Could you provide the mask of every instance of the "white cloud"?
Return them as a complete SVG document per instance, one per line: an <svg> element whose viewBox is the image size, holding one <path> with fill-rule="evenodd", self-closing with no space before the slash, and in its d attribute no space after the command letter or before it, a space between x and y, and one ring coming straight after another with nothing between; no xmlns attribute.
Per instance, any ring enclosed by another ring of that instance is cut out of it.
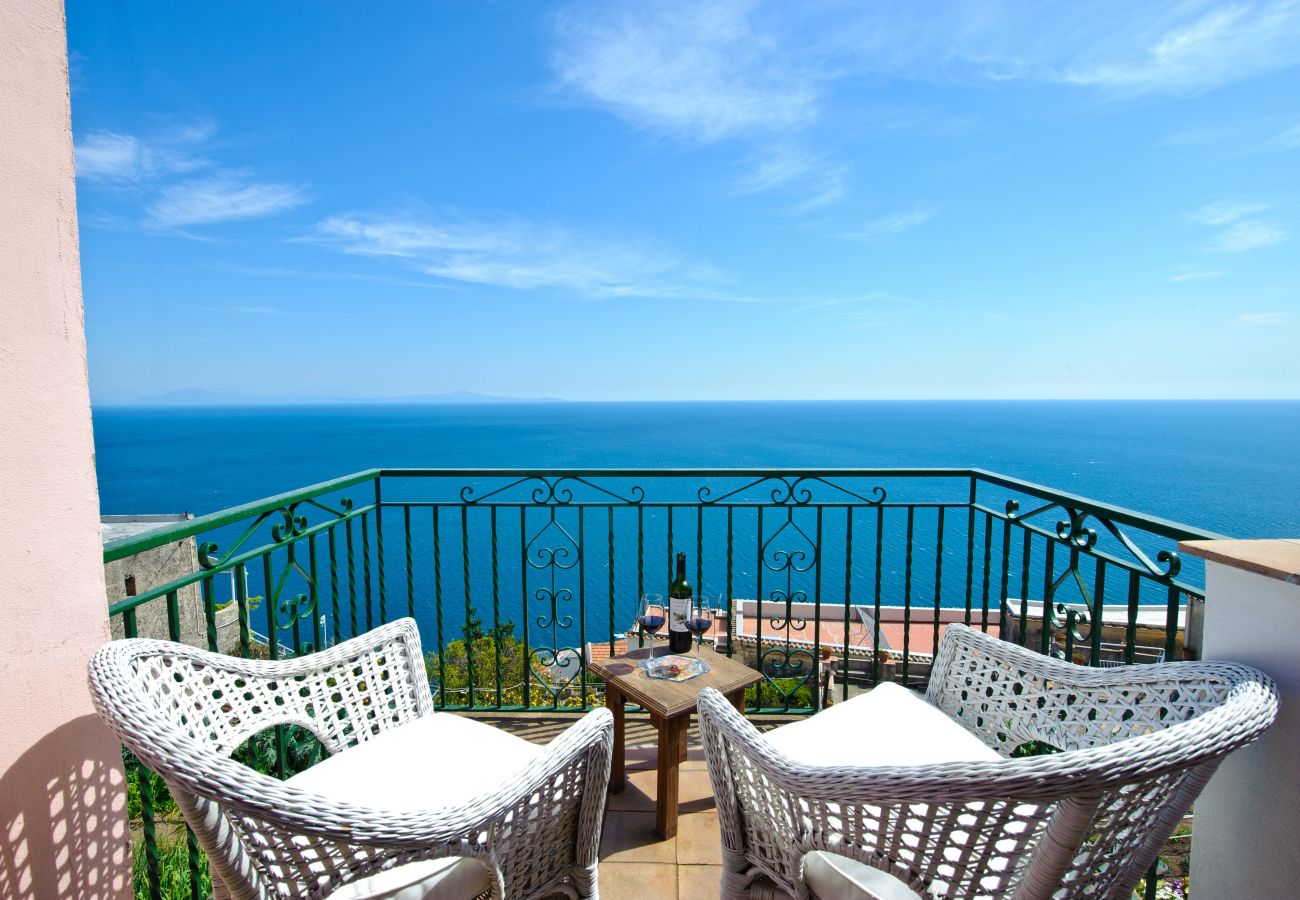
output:
<svg viewBox="0 0 1300 900"><path fill-rule="evenodd" d="M1296 64L1296 44L1300 34L1300 7L1292 0L1265 0L1207 7L1199 3L1185 3L1155 16L1145 15L1150 25L1133 35L1134 40L1108 53L1101 47L1092 52L1107 59L1077 61L1063 72L1064 81L1138 92L1158 91L1181 92L1207 90Z"/></svg>
<svg viewBox="0 0 1300 900"><path fill-rule="evenodd" d="M755 19L758 3L747 0L703 3L680 0L676 2L580 4L557 14L552 64L563 86L641 127L683 135L705 142L754 131L784 131L810 123L817 115L817 92L813 80L790 65L778 34L768 31Z"/></svg>
<svg viewBox="0 0 1300 900"><path fill-rule="evenodd" d="M287 315L286 311L277 307L253 305L245 305L241 306L215 306L196 307L199 311L226 314L239 314L265 316L282 316Z"/></svg>
<svg viewBox="0 0 1300 900"><path fill-rule="evenodd" d="M1245 218L1268 210L1267 204L1255 201L1240 199L1227 199L1210 202L1201 207L1192 214L1192 220L1206 225L1219 226L1233 223Z"/></svg>
<svg viewBox="0 0 1300 900"><path fill-rule="evenodd" d="M749 170L733 183L735 192L742 195L759 193L781 188L801 192L803 198L794 207L794 212L803 212L838 203L845 197L848 166L829 159L824 155L812 152L797 144L788 142L767 147L748 160Z"/></svg>
<svg viewBox="0 0 1300 900"><path fill-rule="evenodd" d="M171 174L192 172L209 165L207 160L194 155L189 148L205 139L211 133L206 126L189 126L179 132L150 141L128 134L104 130L87 133L75 147L76 172L78 176L95 181L120 182L139 182Z"/></svg>
<svg viewBox="0 0 1300 900"><path fill-rule="evenodd" d="M1192 221L1219 229L1211 240L1209 246L1213 250L1235 253L1240 253L1280 243L1288 237L1287 230L1274 223L1260 218L1260 214L1267 212L1269 208L1267 204L1245 199L1236 198L1219 200L1206 204L1191 214Z"/></svg>
<svg viewBox="0 0 1300 900"><path fill-rule="evenodd" d="M1218 271L1195 271L1179 273L1170 276L1169 281L1175 283L1181 283L1193 281L1211 279L1221 277L1227 273L1220 270Z"/></svg>
<svg viewBox="0 0 1300 900"><path fill-rule="evenodd" d="M455 281L498 286L521 290L564 289L592 298L629 297L703 297L732 300L718 292L719 277L705 266L693 265L676 254L643 242L621 241L590 234L578 234L561 227L508 218L473 219L390 217L361 214L335 215L319 223L307 239L336 247L346 253L397 259L426 274Z"/></svg>
<svg viewBox="0 0 1300 900"><path fill-rule="evenodd" d="M1212 248L1228 252L1239 253L1280 243L1287 238L1287 232L1280 227L1259 221L1248 220L1234 223L1220 232L1211 243Z"/></svg>
<svg viewBox="0 0 1300 900"><path fill-rule="evenodd" d="M1272 311L1270 312L1250 312L1238 314L1233 321L1240 327L1259 327L1284 324L1292 320L1293 316L1288 312Z"/></svg>
<svg viewBox="0 0 1300 900"><path fill-rule="evenodd" d="M1260 149L1266 152L1274 151L1283 151L1300 149L1300 122L1280 132L1263 143Z"/></svg>
<svg viewBox="0 0 1300 900"><path fill-rule="evenodd" d="M798 131L824 118L825 99L836 83L878 77L904 80L1001 82L1032 80L1132 94L1202 92L1300 64L1300 4L1293 0L1251 0L1225 5L1203 0L1161 4L1114 0L1047 0L1035 4L945 0L919 5L911 0L881 0L868 4L732 0L721 2L599 2L578 0L557 15L552 64L561 84L578 96L641 127L703 141L757 133Z"/></svg>
<svg viewBox="0 0 1300 900"><path fill-rule="evenodd" d="M186 180L163 187L146 211L146 223L153 227L166 229L255 218L276 214L308 203L304 190L298 186L284 183L255 181L248 173L239 171L222 171L206 177Z"/></svg>
<svg viewBox="0 0 1300 900"><path fill-rule="evenodd" d="M933 218L935 211L927 207L917 207L913 209L895 212L868 222L859 229L839 235L842 239L869 242L896 235L920 226Z"/></svg>
<svg viewBox="0 0 1300 900"><path fill-rule="evenodd" d="M197 120L165 127L145 137L106 130L90 132L75 147L78 176L120 200L124 195L143 207L142 213L89 211L82 221L104 223L116 228L127 226L169 231L189 237L196 237L178 229L190 226L249 219L277 214L308 202L303 186L262 179L249 170L224 167L199 153L217 132L215 122Z"/></svg>

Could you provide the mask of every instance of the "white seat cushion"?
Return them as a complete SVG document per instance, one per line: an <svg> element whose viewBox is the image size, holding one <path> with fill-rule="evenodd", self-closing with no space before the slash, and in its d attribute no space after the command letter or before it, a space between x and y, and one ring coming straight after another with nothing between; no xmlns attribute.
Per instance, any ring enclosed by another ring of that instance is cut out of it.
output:
<svg viewBox="0 0 1300 900"><path fill-rule="evenodd" d="M293 785L336 800L392 810L425 810L462 804L493 789L543 755L544 749L491 726L449 713L434 713L392 730L334 756L289 779ZM471 898L488 889L490 877L486 867L472 859L452 858L409 864L348 884L329 896L338 900L369 898L388 900L431 900L435 898Z"/></svg>
<svg viewBox="0 0 1300 900"><path fill-rule="evenodd" d="M822 711L809 718L774 729L766 735L773 746L786 757L805 764L823 766L907 766L966 761L994 761L1002 758L952 718L907 689L887 681L869 692ZM882 900L911 900L918 896L894 877L850 858L814 850L805 857L805 880L818 900L860 900L867 897ZM1005 862L996 858L989 865L998 869Z"/></svg>
<svg viewBox="0 0 1300 900"><path fill-rule="evenodd" d="M920 896L902 882L887 873L850 858L820 851L813 851L806 855L804 863L804 878L817 900L862 900L867 897L876 900L921 900Z"/></svg>
<svg viewBox="0 0 1300 900"><path fill-rule="evenodd" d="M867 693L828 708L806 719L776 728L765 735L775 749L792 760L810 765L827 766L900 766L962 761L993 761L1001 757L958 723L911 691L887 681Z"/></svg>

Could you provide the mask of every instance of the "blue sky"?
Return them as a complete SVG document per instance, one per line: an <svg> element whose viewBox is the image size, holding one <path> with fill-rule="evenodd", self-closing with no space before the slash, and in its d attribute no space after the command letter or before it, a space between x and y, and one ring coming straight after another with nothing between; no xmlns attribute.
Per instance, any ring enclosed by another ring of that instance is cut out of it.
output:
<svg viewBox="0 0 1300 900"><path fill-rule="evenodd" d="M1300 3L850 2L764 3L106 3L67 2L82 255L92 393L97 402L128 402L179 390L268 399L416 394L459 390L579 399L1300 397Z"/></svg>

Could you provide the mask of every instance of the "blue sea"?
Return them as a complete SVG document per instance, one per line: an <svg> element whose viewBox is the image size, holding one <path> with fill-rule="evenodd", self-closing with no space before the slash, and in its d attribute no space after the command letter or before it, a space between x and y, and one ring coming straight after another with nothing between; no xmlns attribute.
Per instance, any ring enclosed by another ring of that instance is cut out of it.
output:
<svg viewBox="0 0 1300 900"><path fill-rule="evenodd" d="M205 513L370 467L556 467L560 468L671 467L978 467L1235 537L1300 536L1300 401L1238 401L900 402L565 403L98 409L93 416L103 514L178 512Z"/></svg>
<svg viewBox="0 0 1300 900"><path fill-rule="evenodd" d="M515 403L233 408L99 409L94 418L102 512L106 514L210 512L372 467L391 468L982 468L1148 514L1235 537L1300 536L1300 402L896 402L702 403ZM583 544L587 571L566 593L548 580L555 573L520 565L519 525L503 528L500 581L498 606L494 607L486 523L471 516L464 577L455 516L444 519L444 578L438 586L428 563L433 524L416 516L417 566L407 598L393 519L388 534L390 609L414 608L430 647L436 611L448 611L445 640L456 637L470 604L484 619L528 623L534 645L572 646L626 627L638 596L635 510L590 515ZM875 562L867 527L860 521L853 558L845 559L844 518L828 511L819 570L784 588L835 603L872 597L879 570L884 602L967 603L965 516L949 516L942 561L934 549L935 510L918 510L915 553L906 543L905 510L893 509L885 519L882 561ZM760 563L756 536L770 537L781 519L736 516L736 546L748 548L727 564L722 518L705 513L697 589L719 595L730 566L732 597L772 596L784 574ZM664 521L646 512L646 589L663 590L669 557ZM1010 585L1011 596L1042 596L1043 550L1035 550L1031 586ZM674 550L694 550L691 516L679 522ZM618 538L616 575L608 580L605 528ZM1153 582L1144 584L1142 602L1165 603L1166 592ZM1182 578L1195 585L1202 577L1198 560L1188 560ZM545 530L544 510L525 520L530 535ZM582 521L561 516L560 525L574 535ZM266 591L263 575L254 572L250 593ZM984 589L997 597L997 582L974 587L977 604ZM337 627L345 634L353 630L343 609ZM980 555L981 531L970 556ZM1110 592L1123 592L1117 575Z"/></svg>

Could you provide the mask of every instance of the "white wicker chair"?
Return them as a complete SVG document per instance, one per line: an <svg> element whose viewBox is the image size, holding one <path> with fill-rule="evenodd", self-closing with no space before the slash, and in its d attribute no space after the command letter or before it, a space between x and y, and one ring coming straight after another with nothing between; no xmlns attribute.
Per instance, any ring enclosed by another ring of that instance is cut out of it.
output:
<svg viewBox="0 0 1300 900"><path fill-rule="evenodd" d="M597 897L597 858L612 748L613 720L606 709L591 711L543 749L471 719L433 710L416 624L404 618L318 653L280 662L245 660L157 640L114 641L99 649L90 663L90 685L99 713L126 746L166 782L209 859L215 889L239 900L290 897L437 897L450 896L537 897L556 892L585 897ZM231 752L253 735L282 722L310 729L331 756L288 782L264 776L230 759ZM369 802L371 787L384 802ZM320 776L333 766L334 782Z"/></svg>
<svg viewBox="0 0 1300 900"><path fill-rule="evenodd" d="M705 690L699 700L700 724L720 818L724 897L761 897L784 891L800 896L1019 898L1127 898L1225 755L1258 737L1277 716L1277 694L1271 679L1252 669L1231 663L1185 662L1097 670L1060 662L955 624L944 635L925 701L891 684L872 692L920 707L898 722L852 715L848 707L871 710L870 693L806 720L762 735L719 694ZM839 715L837 728L856 737L842 752L870 760L872 747L898 739L929 715L945 730L960 722L952 748L976 736L973 755L961 756L931 741L915 749L957 761L912 765L817 765L796 761L776 748L792 744L780 733ZM1005 758L1029 740L1049 744L1065 752L1024 758ZM839 871L827 880L827 859Z"/></svg>

